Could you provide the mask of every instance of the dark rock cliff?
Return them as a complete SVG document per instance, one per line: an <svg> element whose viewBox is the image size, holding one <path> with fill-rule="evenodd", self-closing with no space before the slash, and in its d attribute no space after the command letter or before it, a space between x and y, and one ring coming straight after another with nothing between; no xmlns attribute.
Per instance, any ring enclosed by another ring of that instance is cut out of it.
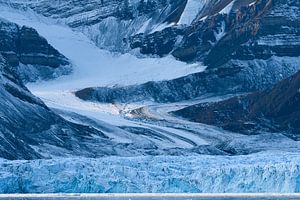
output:
<svg viewBox="0 0 300 200"><path fill-rule="evenodd" d="M5 58L9 64L14 67L18 67L22 65L23 69L19 68L20 75L24 81L33 81L37 79L37 78L33 73L31 78L29 74L25 76L21 72L33 70L31 68L34 68L39 71L39 76L42 78L51 78L51 72L60 67L69 65L68 59L61 54L55 49L50 45L48 44L47 40L40 36L37 31L31 28L25 26L21 27L13 23L0 19L0 52Z"/></svg>
<svg viewBox="0 0 300 200"><path fill-rule="evenodd" d="M227 130L249 134L257 134L264 131L277 132L283 132L294 139L300 140L300 123L299 119L300 111L300 72L299 72L289 78L284 80L277 84L271 89L262 92L258 92L244 96L236 97L227 100L214 103L201 104L193 106L174 112L174 114L184 117L196 122L219 126Z"/></svg>
<svg viewBox="0 0 300 200"><path fill-rule="evenodd" d="M194 21L192 25L188 27L171 27L163 30L163 31L150 34L142 34L131 37L130 42L132 48L141 48L141 53L148 54L156 54L162 56L166 55L170 53L175 57L181 60L190 62L193 61L201 61L211 67L219 67L226 63L232 59L248 60L257 59L268 59L274 56L300 56L300 47L299 43L300 39L300 30L299 2L295 0L281 1L283 0L259 0L255 1L236 1L230 13L217 13L230 2L221 1L215 5L211 5L206 9L200 12L199 19Z"/></svg>

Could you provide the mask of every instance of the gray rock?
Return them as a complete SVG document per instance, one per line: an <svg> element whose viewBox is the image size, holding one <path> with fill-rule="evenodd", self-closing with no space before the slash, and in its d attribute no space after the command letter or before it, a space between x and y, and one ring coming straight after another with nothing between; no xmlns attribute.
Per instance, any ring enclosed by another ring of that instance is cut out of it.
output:
<svg viewBox="0 0 300 200"><path fill-rule="evenodd" d="M59 67L62 72L65 68L65 72L61 73L69 73L71 69L69 66L70 64L67 58L61 54L55 49L50 45L48 44L47 40L39 35L36 30L25 26L21 27L13 23L0 19L0 52L5 58L10 65L18 69L19 75L23 80L25 82L38 80L36 79L40 78L47 79L52 78L55 70L58 71ZM37 74L33 74L34 71Z"/></svg>

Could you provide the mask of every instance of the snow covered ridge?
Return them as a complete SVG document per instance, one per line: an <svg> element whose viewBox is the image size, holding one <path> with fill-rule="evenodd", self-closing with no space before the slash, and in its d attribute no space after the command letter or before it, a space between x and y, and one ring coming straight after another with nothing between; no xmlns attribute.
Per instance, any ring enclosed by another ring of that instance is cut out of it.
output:
<svg viewBox="0 0 300 200"><path fill-rule="evenodd" d="M207 156L187 157L152 157L120 158L110 157L98 159L90 159L76 158L53 160L17 161L13 161L1 160L0 193L57 193L62 192L66 193L79 192L109 193L124 192L194 192L205 193L210 192L214 193L219 192L223 193L234 192L300 192L300 167L299 163L300 159L299 154L274 152L267 152L267 153L248 155L250 156L226 157L222 156L218 157Z"/></svg>

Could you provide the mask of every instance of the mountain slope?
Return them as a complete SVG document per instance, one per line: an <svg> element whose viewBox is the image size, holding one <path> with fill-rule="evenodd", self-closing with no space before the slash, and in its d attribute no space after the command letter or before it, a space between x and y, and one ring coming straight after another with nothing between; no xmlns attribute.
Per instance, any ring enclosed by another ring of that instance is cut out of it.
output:
<svg viewBox="0 0 300 200"><path fill-rule="evenodd" d="M141 53L151 54L166 55L170 53L177 58L190 62L201 61L208 65L207 71L168 81L156 82L150 82L146 84L111 88L88 88L77 93L79 97L88 100L94 100L102 102L119 102L149 100L160 102L172 102L196 98L206 93L219 93L223 94L263 90L292 75L299 69L299 36L299 2L294 0L285 1L277 0L270 1L262 0L254 1L235 1L227 12L222 11L210 15L206 15L186 27L175 26L150 34L140 34L130 38L132 48L140 48ZM213 3L209 8L217 10L229 8L231 1L219 1L223 4L215 4L215 9ZM203 10L199 13L211 13Z"/></svg>
<svg viewBox="0 0 300 200"><path fill-rule="evenodd" d="M0 18L0 35L1 33L0 41L1 43L0 48L0 52L5 58L9 64L17 69L16 71L24 82L28 82L35 81L39 79L50 79L62 75L70 73L71 70L69 60L61 54L55 49L43 38L33 29L25 26L21 27L15 24Z"/></svg>
<svg viewBox="0 0 300 200"><path fill-rule="evenodd" d="M68 154L92 156L101 152L100 148L97 153L84 144L86 142L90 140L91 134L99 135L105 142L106 138L100 131L97 131L85 126L73 124L66 121L52 112L37 98L30 93L15 76L13 68L9 66L1 56L0 60L1 65L0 96L1 94L0 102L1 106L0 113L1 118L0 127L1 136L0 153L1 157L8 159L33 159L47 157L51 155L61 155Z"/></svg>
<svg viewBox="0 0 300 200"><path fill-rule="evenodd" d="M165 55L169 53L181 60L188 61L202 61L210 67L219 67L231 60L243 60L262 59L266 60L273 56L289 56L294 57L299 56L299 3L295 0L284 1L280 0L233 1L228 1L225 0L217 2L213 1L207 4L207 8L204 8L199 14L199 19L193 21L192 25L185 28L174 26L152 34L146 34L134 36L131 40L131 48L141 48L141 53ZM169 50L163 54L157 52L161 48ZM161 44L161 40L168 41ZM272 44L272 40L277 41Z"/></svg>
<svg viewBox="0 0 300 200"><path fill-rule="evenodd" d="M14 8L27 10L31 9L45 17L52 18L86 34L91 39L101 48L123 52L128 50L126 42L124 42L124 38L128 38L129 36L141 33L149 33L169 26L178 21L187 3L187 0L166 1L164 0L148 0L150 1L136 0L113 0L109 1L105 0L101 1L92 0L84 1L79 0L57 1L46 0L40 1L28 0L24 1L10 0L9 1L3 0L0 3Z"/></svg>
<svg viewBox="0 0 300 200"><path fill-rule="evenodd" d="M22 25L29 25L35 28L56 48L74 64L74 74L53 81L30 84L29 88L49 106L54 109L53 114L64 122L71 129L70 138L77 138L74 123L83 124L77 130L86 129L87 138L80 143L74 142L74 145L84 145L79 148L92 152L87 156L118 155L126 148L126 155L157 155L166 154L170 155L209 154L245 154L267 149L279 149L274 143L266 144L256 142L263 138L276 136L264 135L251 138L186 121L172 118L166 113L147 113L147 108L151 108L152 103L142 106L147 101L166 103L187 100L189 106L199 97L211 93L216 96L226 94L262 90L290 75L299 69L299 58L296 53L288 54L289 44L270 57L270 51L274 50L269 43L266 48L272 49L259 55L250 56L253 45L247 46L248 43L239 42L233 45L234 50L241 48L250 55L235 57L226 51L222 51L221 46L232 42L234 37L257 43L258 39L253 37L252 33L256 26L252 26L254 21L263 21L264 17L277 10L285 12L284 1L270 6L268 1L241 1L203 1L203 4L191 0L170 2L148 1L155 2L157 7L146 4L140 7L141 2L130 1L128 6L125 0L121 3L124 7L117 9L117 1L88 1L85 5L81 1L73 0L66 3L58 1L54 3L46 0L41 1L0 1L3 7L2 16ZM191 65L176 61L172 57L139 59L129 54L115 55L99 49L82 33L88 36L100 47L105 46L109 49L117 43L116 48L125 47L127 42L135 41L147 49L150 49L149 54L173 55L178 48L189 49L190 45L198 45L202 50L197 49L198 54L194 58L189 50L184 57L188 62L203 61L210 67L202 73L204 68L201 64ZM224 56L225 60L217 59L221 64L209 60L209 55L214 55L214 51L221 54L215 58L226 52L231 56ZM299 29L291 23L285 36L292 36ZM283 135L272 140L275 141L285 141L293 147L293 141ZM249 148L238 148L243 141L248 141ZM292 37L292 48L297 48L297 37ZM269 31L267 23L258 28L263 31ZM114 40L111 44L108 35L112 32L120 35L113 35ZM186 14L195 5L192 16ZM275 19L281 14L277 12L270 19ZM162 14L160 18L155 18L156 11ZM97 41L92 35L99 37L106 37ZM91 102L83 101L75 97L74 93L80 98ZM278 27L282 27L284 22L280 21ZM168 119L159 119L158 114ZM103 30L111 32L102 35ZM244 32L241 27L249 27ZM57 24L60 22L69 26ZM149 40L149 45L143 41ZM53 134L62 133L54 131ZM90 35L86 30L91 30Z"/></svg>
<svg viewBox="0 0 300 200"><path fill-rule="evenodd" d="M300 110L300 71L291 77L278 83L271 89L261 92L259 92L244 96L232 98L221 102L196 105L174 112L176 115L184 117L194 121L218 126L228 130L250 134L256 134L264 131L275 132L283 132L294 139L299 140L300 126L299 118Z"/></svg>

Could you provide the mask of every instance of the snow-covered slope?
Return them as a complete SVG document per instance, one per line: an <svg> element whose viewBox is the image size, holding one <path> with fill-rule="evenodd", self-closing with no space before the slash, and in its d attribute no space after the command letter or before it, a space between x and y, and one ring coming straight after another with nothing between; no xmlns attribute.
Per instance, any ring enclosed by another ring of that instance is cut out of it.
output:
<svg viewBox="0 0 300 200"><path fill-rule="evenodd" d="M266 146L258 142L245 150L239 148L239 141L248 140L240 135L236 135L213 128L195 124L187 125L188 121L169 121L163 122L155 120L143 121L124 118L123 114L135 109L144 106L140 103L125 105L127 103L145 99L163 102L174 101L180 101L183 97L187 99L192 98L203 93L221 89L220 85L227 87L223 84L209 84L210 90L193 91L194 84L201 88L201 85L207 85L205 78L202 74L191 75L186 77L168 81L144 83L148 81L158 81L166 79L172 79L205 70L201 64L187 64L175 60L171 57L159 58L137 58L129 54L120 55L101 50L88 38L83 34L73 30L66 26L57 24L55 21L35 13L4 6L1 12L2 16L21 25L25 25L33 27L55 47L69 59L74 67L72 75L62 77L52 81L34 83L28 85L32 92L39 97L50 107L56 109L61 116L70 121L91 126L104 132L107 137L115 142L122 144L126 143L131 145L129 155L137 151L147 154L141 146L136 144L150 145L149 149L156 154L191 153L203 153L224 154L229 149L235 149L236 154L253 152L256 147L262 150L278 148L273 143ZM110 87L117 91L119 87L129 85L143 83L144 85L128 86L126 90L120 89L121 93L116 92L112 99L107 95L102 95L105 100L95 99L107 103L86 102L75 97L73 92L88 87L102 86L102 90L110 92ZM288 73L296 68L286 58L286 62L292 67L282 74ZM239 78L231 82L236 89ZM294 142L288 140L289 145L294 148ZM138 92L148 88L149 93ZM284 141L285 137L279 138L275 141ZM173 148L181 148L185 148L175 152ZM110 131L105 131L103 127L109 127ZM135 137L135 135L143 133L142 137ZM257 142L258 138L249 138L249 139ZM118 104L120 98L125 104ZM166 111L162 117L168 117ZM186 93L181 93L183 87ZM164 152L165 147L170 148ZM270 81L274 81L271 75ZM266 81L264 78L261 82Z"/></svg>
<svg viewBox="0 0 300 200"><path fill-rule="evenodd" d="M92 103L83 101L75 97L73 92L86 87L100 86L104 87L118 85L137 84L152 80L158 81L158 80L175 78L179 76L183 76L190 73L202 71L205 67L195 64L187 64L177 61L170 57L161 59L155 58L137 58L128 54L123 55L113 54L103 50L99 50L83 33L75 32L66 26L58 25L52 21L34 14L9 8L2 10L2 16L21 25L26 25L36 28L41 35L47 38L48 42L65 55L70 61L74 67L73 74L51 81L47 81L29 84L28 86L33 93L39 97L50 107L56 109L56 112L66 119L76 123L84 124L99 130L114 143L104 143L104 146L110 147L113 146L115 150L107 150L108 154L110 153L120 155L161 154L227 154L227 148L232 149L236 149L236 154L248 152L253 152L256 147L262 150L271 149L279 149L274 143L267 145L258 142L245 150L239 150L239 138L244 141L243 136L233 134L211 127L194 124L187 125L188 121L169 121L165 122L155 121L143 121L124 118L123 114L142 106L141 104L122 105L111 102L108 104ZM125 154L119 152L125 145L129 145ZM286 141L293 149L294 147L293 141ZM281 141L287 138L276 138L275 141ZM90 141L97 140L97 137L92 137ZM162 116L167 117L166 111ZM255 142L259 138L252 138ZM224 145L231 142L233 142L229 145ZM46 154L47 150L43 153Z"/></svg>
<svg viewBox="0 0 300 200"><path fill-rule="evenodd" d="M0 193L29 192L299 192L299 162L300 144L286 134L263 132L247 135L225 131L216 127L195 123L173 116L169 112L200 103L218 102L242 92L265 88L293 73L299 68L298 41L298 15L288 16L299 7L287 6L283 0L274 0L276 6L266 15L270 5L268 0L242 0L238 1L226 0L198 1L192 0L154 1L121 0L102 1L94 0L41 1L31 0L0 0L0 16L17 24L32 27L69 60L73 67L73 73L50 81L44 81L28 84L29 89L41 100L31 94L12 74L5 71L9 67L0 56L0 96L0 153L3 158L14 159L53 158L49 160L21 161L0 160ZM99 49L99 47L120 52L127 52L131 41L149 54L168 55L163 58L152 56L147 57L139 54L140 59L129 53L119 54ZM189 64L177 60L170 56L170 52L185 61L195 61L202 58L211 67L208 71L201 63ZM284 36L275 34L276 43L271 43L269 25L275 25ZM232 43L237 54L230 54L232 49L220 48ZM252 44L258 44L258 50L269 48L270 51L256 51ZM257 32L257 27L261 31L258 40L252 38ZM255 22L265 15L260 28ZM299 5L292 0L288 0L288 5ZM281 25L291 21L288 28ZM235 36L246 41L233 40Z"/></svg>
<svg viewBox="0 0 300 200"><path fill-rule="evenodd" d="M198 18L197 17L204 6L207 4L207 0L188 0L184 10L182 14L178 23L178 24L191 25L194 20Z"/></svg>
<svg viewBox="0 0 300 200"><path fill-rule="evenodd" d="M199 64L188 64L178 61L171 57L167 57L162 59L152 58L137 58L130 54L118 55L120 54L114 54L104 50L100 50L95 44L82 33L73 31L68 27L55 24L54 21L26 12L20 11L6 7L1 9L1 16L20 25L24 25L35 28L38 32L48 40L50 44L60 51L64 55L71 60L73 67L73 75L66 77L62 77L61 80L56 80L52 82L46 82L47 88L50 88L53 83L55 88L73 90L94 86L104 86L123 85L138 84L150 81L156 81L175 78L202 71L206 68ZM41 85L39 82L39 88Z"/></svg>
<svg viewBox="0 0 300 200"><path fill-rule="evenodd" d="M185 0L166 1L164 0L152 0L147 1L133 0L128 1L124 0L99 1L91 0L85 1L77 0L57 1L45 0L40 1L28 0L23 1L13 0L1 0L0 3L12 7L20 9L28 10L32 9L38 13L47 17L53 18L61 23L66 24L73 28L82 32L95 42L101 48L117 51L122 51L126 50L126 43L123 39L136 34L153 32L175 24L181 19L181 23L190 23L197 14L202 5L198 3L189 3ZM191 8L192 5L196 5L198 8ZM194 14L186 14L192 10ZM181 16L183 12L185 16Z"/></svg>

